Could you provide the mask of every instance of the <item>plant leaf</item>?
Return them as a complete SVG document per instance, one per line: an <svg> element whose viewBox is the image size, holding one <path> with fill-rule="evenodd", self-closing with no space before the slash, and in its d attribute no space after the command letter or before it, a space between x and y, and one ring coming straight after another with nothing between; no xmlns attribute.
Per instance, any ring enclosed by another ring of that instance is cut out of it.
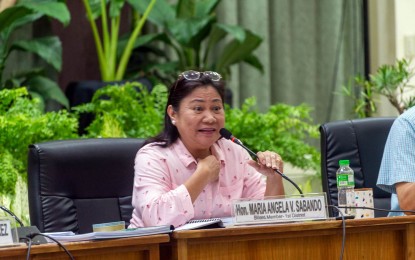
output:
<svg viewBox="0 0 415 260"><path fill-rule="evenodd" d="M109 13L111 18L118 17L120 16L120 14L125 2L124 0L110 0L110 11Z"/></svg>
<svg viewBox="0 0 415 260"><path fill-rule="evenodd" d="M263 73L264 73L264 71L263 66L258 57L252 54L250 55L244 59L243 60L243 61L257 69Z"/></svg>
<svg viewBox="0 0 415 260"><path fill-rule="evenodd" d="M212 14L217 6L220 2L220 0L199 0L195 2L197 3L196 4L195 17L208 16L206 15Z"/></svg>
<svg viewBox="0 0 415 260"><path fill-rule="evenodd" d="M3 88L13 89L14 88L20 88L25 85L25 82L29 79L33 77L40 76L44 76L45 74L44 68L34 67L32 67L27 70L19 71L12 75L9 79L5 80L3 86L0 87L0 89Z"/></svg>
<svg viewBox="0 0 415 260"><path fill-rule="evenodd" d="M219 4L220 0L179 0L176 10L177 18L193 18L209 16L214 10L218 4Z"/></svg>
<svg viewBox="0 0 415 260"><path fill-rule="evenodd" d="M160 33L150 34L150 33L141 36L137 38L134 45L134 49L152 42L159 41L166 43L171 44L171 42L165 33ZM126 34L128 35L123 35L118 42L117 57L120 57L125 47L130 36L130 34Z"/></svg>
<svg viewBox="0 0 415 260"><path fill-rule="evenodd" d="M42 16L41 14L35 14L29 9L25 7L18 6L14 6L3 10L0 14L0 32L2 36L3 40L7 40L10 33L17 28L23 25L34 21Z"/></svg>
<svg viewBox="0 0 415 260"><path fill-rule="evenodd" d="M88 1L90 8L92 17L94 20L101 16L101 0L88 0Z"/></svg>
<svg viewBox="0 0 415 260"><path fill-rule="evenodd" d="M32 12L26 8L22 7L12 7L0 12L0 89L2 82L2 76L5 66L5 64L11 52L10 43L13 42L10 38L14 30L28 23L32 22L36 20L42 16L41 14L32 14Z"/></svg>
<svg viewBox="0 0 415 260"><path fill-rule="evenodd" d="M40 38L30 40L20 41L15 42L10 49L16 49L31 52L37 55L43 59L48 63L54 67L57 71L61 71L62 61L62 49L60 39L56 36L52 36L48 37Z"/></svg>
<svg viewBox="0 0 415 260"><path fill-rule="evenodd" d="M221 72L226 68L233 64L237 63L246 59L259 45L263 39L247 30L246 33L246 39L242 42L235 40L231 41L230 43L226 45L217 63L216 71Z"/></svg>
<svg viewBox="0 0 415 260"><path fill-rule="evenodd" d="M215 9L221 0L178 0L174 1L166 0L158 0L149 17L148 21L157 26L157 31L164 32L169 40L163 47L167 49L166 53L170 55L166 62L175 62L178 71L182 71L190 68L211 69L215 70L224 75L230 75L230 66L239 62L245 62L254 67L263 71L262 65L257 57L252 54L262 41L260 37L238 26L217 23L217 18ZM166 84L177 77L177 73L170 73L157 69L159 66L155 63L163 63L165 59L157 59L149 55L145 64L135 67L135 71L147 69L143 71L151 71L152 74ZM144 0L142 1L136 1L135 5L140 7L142 11L150 0ZM227 51L220 53L217 52L223 50L223 45L218 45L223 43ZM228 36L233 39L228 39Z"/></svg>
<svg viewBox="0 0 415 260"><path fill-rule="evenodd" d="M208 52L221 40L225 38L226 34L225 30L223 28L219 27L216 25L214 25L208 38L207 51Z"/></svg>
<svg viewBox="0 0 415 260"><path fill-rule="evenodd" d="M149 15L147 19L153 23L160 26L166 26L164 25L168 23L167 22L175 19L176 15L175 11L173 7L170 3L165 0L157 0L153 7L153 8ZM139 0L141 1L133 0L127 0L128 3L137 11L144 13L151 0Z"/></svg>
<svg viewBox="0 0 415 260"><path fill-rule="evenodd" d="M179 1L176 8L176 16L177 18L181 18L183 19L197 17L195 16L196 10L196 5L195 0L179 0Z"/></svg>
<svg viewBox="0 0 415 260"><path fill-rule="evenodd" d="M16 6L22 6L34 11L35 12L43 14L47 16L55 19L59 21L66 26L69 24L70 20L70 13L65 3L51 0L42 0L40 1L25 1L21 2Z"/></svg>
<svg viewBox="0 0 415 260"><path fill-rule="evenodd" d="M40 95L46 99L50 99L54 100L63 105L67 108L69 108L69 102L65 95L56 82L53 81L48 78L41 76L37 76L32 78L31 78L26 82L28 90L31 91L39 93Z"/></svg>
<svg viewBox="0 0 415 260"><path fill-rule="evenodd" d="M232 25L230 25L218 23L215 25L217 26L225 31L234 38L240 42L242 42L244 41L246 37L246 33L244 28L238 26Z"/></svg>
<svg viewBox="0 0 415 260"><path fill-rule="evenodd" d="M206 38L209 32L210 25L214 20L216 18L212 17L195 18L185 19L178 19L169 22L167 26L169 30L177 41L181 44L188 47L195 48L195 45L200 45L202 39Z"/></svg>

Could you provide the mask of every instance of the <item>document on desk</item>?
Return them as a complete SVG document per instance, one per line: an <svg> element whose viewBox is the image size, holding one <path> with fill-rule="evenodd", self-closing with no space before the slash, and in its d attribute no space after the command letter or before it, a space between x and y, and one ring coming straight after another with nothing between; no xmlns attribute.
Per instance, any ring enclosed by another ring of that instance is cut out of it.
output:
<svg viewBox="0 0 415 260"><path fill-rule="evenodd" d="M44 233L44 234L49 236L61 242L71 242L80 241L95 240L106 239L121 238L143 236L159 234L167 234L172 232L173 227L169 225L162 225L164 226L145 227L139 228L127 229L116 231L98 232L94 232L82 234L75 234L72 232L66 232Z"/></svg>

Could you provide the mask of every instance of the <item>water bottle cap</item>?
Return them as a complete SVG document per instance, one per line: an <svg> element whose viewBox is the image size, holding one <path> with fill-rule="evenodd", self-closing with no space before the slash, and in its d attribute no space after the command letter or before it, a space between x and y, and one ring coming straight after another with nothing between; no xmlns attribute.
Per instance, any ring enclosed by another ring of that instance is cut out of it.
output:
<svg viewBox="0 0 415 260"><path fill-rule="evenodd" d="M350 161L348 160L339 160L339 165L341 166L345 165L349 165Z"/></svg>

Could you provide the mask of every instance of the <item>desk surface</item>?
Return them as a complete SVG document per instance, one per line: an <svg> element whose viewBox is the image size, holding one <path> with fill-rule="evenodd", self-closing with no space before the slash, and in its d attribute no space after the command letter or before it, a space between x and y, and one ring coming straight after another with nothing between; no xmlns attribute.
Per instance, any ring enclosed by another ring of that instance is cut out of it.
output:
<svg viewBox="0 0 415 260"><path fill-rule="evenodd" d="M232 227L223 229L195 230L174 232L168 246L162 245L161 249L162 259L235 259L239 260L258 259L339 259L342 240L342 221L319 221L296 223L290 223L256 226ZM344 255L344 259L415 259L415 216L407 216L403 217L346 220L346 241Z"/></svg>
<svg viewBox="0 0 415 260"><path fill-rule="evenodd" d="M333 220L296 223L275 224L256 226L245 226L202 230L190 230L173 232L170 238L168 234L129 238L95 241L64 243L65 247L71 252L76 259L120 259L124 260L135 259L178 259L182 260L193 259L233 259L237 260L266 259L339 259L342 240L342 222ZM403 217L346 220L346 241L344 259L400 259L415 259L415 216L407 216ZM40 245L34 245L31 250L32 259L68 259L67 255L54 243ZM16 247L0 248L0 259L26 259L27 245Z"/></svg>
<svg viewBox="0 0 415 260"><path fill-rule="evenodd" d="M162 234L160 235L156 235L107 240L75 242L62 243L74 257L76 259L120 259L124 260L135 259L148 259L155 260L159 259L159 244L162 243L168 242L170 238L168 234ZM49 244L36 245L32 245L30 254L32 258L30 259L69 259L65 252L55 243L47 243ZM0 259L26 259L26 256L28 248L24 243L20 246L14 247L0 248Z"/></svg>

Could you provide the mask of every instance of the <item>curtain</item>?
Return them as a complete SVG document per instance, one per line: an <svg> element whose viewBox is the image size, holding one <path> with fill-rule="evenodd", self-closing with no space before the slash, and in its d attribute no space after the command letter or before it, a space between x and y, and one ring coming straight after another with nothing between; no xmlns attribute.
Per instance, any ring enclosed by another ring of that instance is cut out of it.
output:
<svg viewBox="0 0 415 260"><path fill-rule="evenodd" d="M217 9L220 22L242 26L263 37L263 42L255 52L264 66L264 74L245 64L235 65L232 69L232 74L228 83L233 93L233 104L238 107L247 97L256 96L258 109L264 112L271 105L278 103L284 103L294 105L305 103L314 108L311 115L317 123L349 118L353 117L352 112L353 105L352 100L340 94L342 86L348 84L357 74L364 75L363 6L363 0L227 0L221 2Z"/></svg>

